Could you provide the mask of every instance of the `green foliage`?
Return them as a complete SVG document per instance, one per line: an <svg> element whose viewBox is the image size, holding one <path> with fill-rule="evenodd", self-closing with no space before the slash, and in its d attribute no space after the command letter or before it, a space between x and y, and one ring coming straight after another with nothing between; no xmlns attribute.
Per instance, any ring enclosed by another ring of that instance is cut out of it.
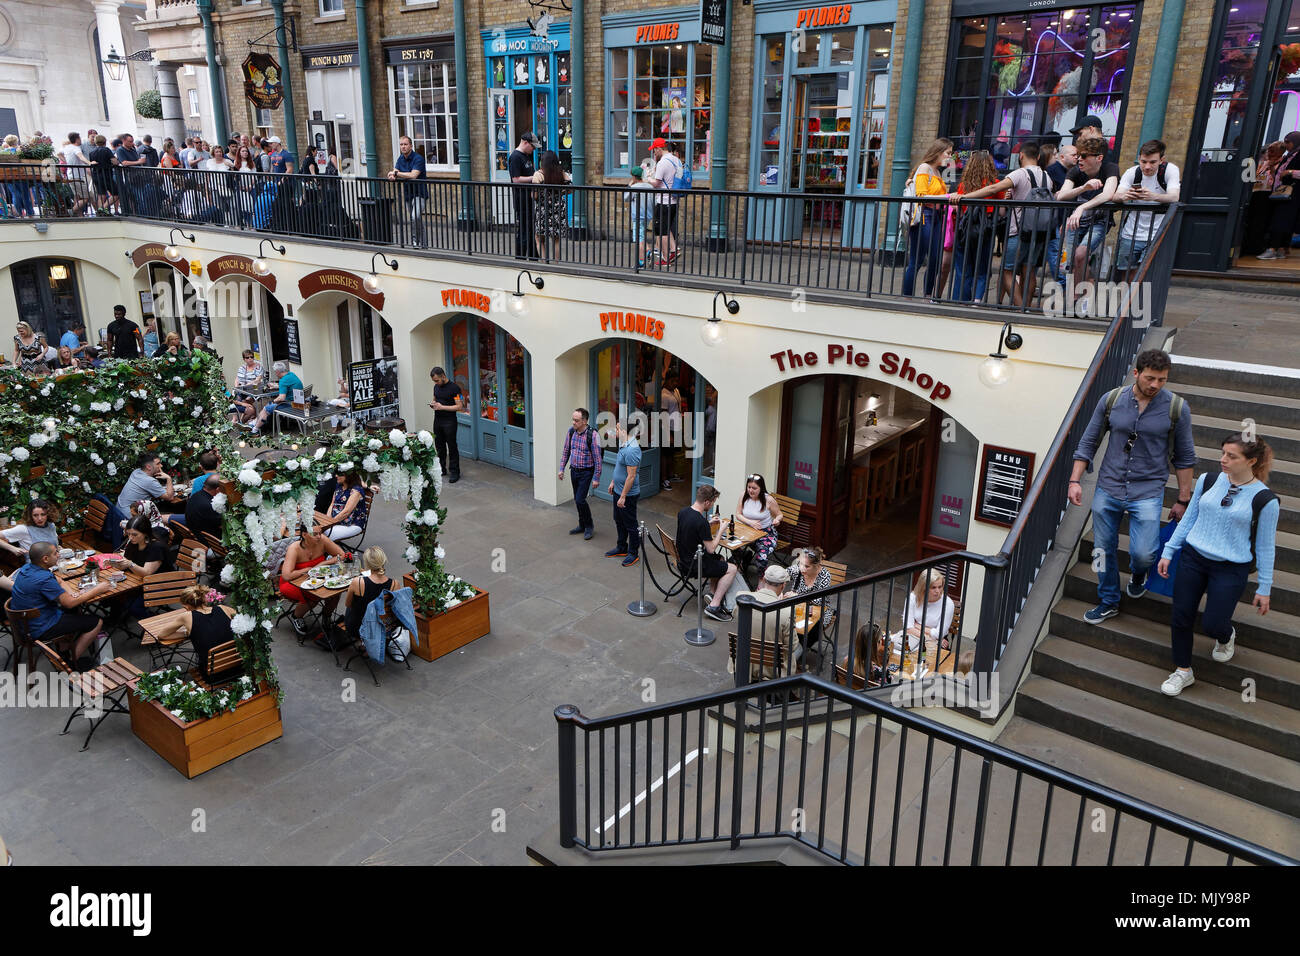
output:
<svg viewBox="0 0 1300 956"><path fill-rule="evenodd" d="M140 93L135 102L135 110L140 117L151 119L163 119L160 91L154 89L150 89Z"/></svg>
<svg viewBox="0 0 1300 956"><path fill-rule="evenodd" d="M213 717L225 712L234 712L238 704L252 697L256 691L255 683L245 675L222 689L208 690L189 680L181 668L171 668L142 676L133 691L138 700L156 701L185 723Z"/></svg>

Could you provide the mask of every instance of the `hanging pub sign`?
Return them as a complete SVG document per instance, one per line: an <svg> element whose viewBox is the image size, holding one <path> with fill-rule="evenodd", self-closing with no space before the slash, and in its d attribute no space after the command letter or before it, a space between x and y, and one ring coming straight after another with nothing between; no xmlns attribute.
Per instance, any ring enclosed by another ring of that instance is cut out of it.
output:
<svg viewBox="0 0 1300 956"><path fill-rule="evenodd" d="M726 45L726 28L725 17L727 0L701 0L700 18L701 22L701 38L703 42L719 45Z"/></svg>
<svg viewBox="0 0 1300 956"><path fill-rule="evenodd" d="M283 88L280 65L270 54L253 52L243 62L242 67L245 95L258 109L278 109L283 101Z"/></svg>
<svg viewBox="0 0 1300 956"><path fill-rule="evenodd" d="M299 334L298 320L285 317L283 323L285 332L288 361L293 364L302 365L302 358Z"/></svg>
<svg viewBox="0 0 1300 956"><path fill-rule="evenodd" d="M1017 517L1031 483L1035 457L1033 453L998 446L987 445L983 446L975 515L977 520L1010 528Z"/></svg>

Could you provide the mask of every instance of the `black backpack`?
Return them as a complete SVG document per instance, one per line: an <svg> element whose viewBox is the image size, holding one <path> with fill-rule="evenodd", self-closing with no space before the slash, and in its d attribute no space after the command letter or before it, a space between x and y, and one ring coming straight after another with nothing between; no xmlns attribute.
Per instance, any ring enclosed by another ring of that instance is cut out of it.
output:
<svg viewBox="0 0 1300 956"><path fill-rule="evenodd" d="M1278 499L1276 494L1266 487L1254 495L1252 499L1252 516L1250 530L1251 572L1257 571L1256 542L1259 519L1263 509L1271 502ZM1204 473L1198 477L1194 494L1199 497L1205 493L1205 483L1208 473Z"/></svg>
<svg viewBox="0 0 1300 956"><path fill-rule="evenodd" d="M1022 209L1018 231L1020 235L1033 234L1049 234L1055 231L1057 223L1057 211L1049 207L1040 207ZM1056 199L1051 187L1051 179L1043 170L1037 170L1045 179L1045 184L1039 185L1037 180L1031 173L1031 167L1026 167L1025 171L1030 177L1032 187L1027 197L1028 201L1041 202L1051 202Z"/></svg>
<svg viewBox="0 0 1300 956"><path fill-rule="evenodd" d="M1165 161L1159 164L1156 176L1159 187L1162 192L1167 191L1166 178L1166 169L1168 164ZM1133 174L1133 184L1140 185L1143 178L1140 165L1135 165L1132 170Z"/></svg>

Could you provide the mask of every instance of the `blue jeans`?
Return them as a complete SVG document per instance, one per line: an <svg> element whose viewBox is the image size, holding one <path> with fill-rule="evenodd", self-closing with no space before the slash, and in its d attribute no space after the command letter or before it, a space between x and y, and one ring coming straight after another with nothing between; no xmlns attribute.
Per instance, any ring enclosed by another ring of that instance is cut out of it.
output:
<svg viewBox="0 0 1300 956"><path fill-rule="evenodd" d="M1144 260L1149 244L1148 240L1136 238L1124 238L1122 235L1117 244L1115 267L1117 271L1126 271L1130 269L1136 269Z"/></svg>
<svg viewBox="0 0 1300 956"><path fill-rule="evenodd" d="M1127 501L1113 497L1098 487L1094 493L1092 507L1095 547L1102 551L1103 564L1097 576L1100 605L1118 606L1120 602L1119 572L1117 552L1119 523L1126 513L1129 518L1130 570L1135 577L1143 577L1155 563L1159 544L1162 496Z"/></svg>
<svg viewBox="0 0 1300 956"><path fill-rule="evenodd" d="M984 298L995 241L991 236L988 241L973 246L968 258L962 248L954 243L953 270L953 281L954 297L959 301L979 301Z"/></svg>
<svg viewBox="0 0 1300 956"><path fill-rule="evenodd" d="M1049 241L1047 247L1048 274L1058 282L1064 283L1064 275L1060 260L1061 248L1061 235L1059 229Z"/></svg>
<svg viewBox="0 0 1300 956"><path fill-rule="evenodd" d="M1190 667L1192 663L1193 625L1202 595L1207 596L1202 619L1202 631L1221 644L1226 643L1232 632L1231 618L1246 586L1251 563L1237 563L1208 559L1184 542L1174 583L1171 619L1171 637L1174 663L1176 667Z"/></svg>
<svg viewBox="0 0 1300 956"><path fill-rule="evenodd" d="M30 183L20 181L13 183L6 184L10 199L18 214L25 213L30 216L35 216L35 211L31 198Z"/></svg>
<svg viewBox="0 0 1300 956"><path fill-rule="evenodd" d="M1099 221L1073 230L1067 230L1066 237L1067 246L1069 253L1065 266L1065 271L1073 272L1074 254L1075 250L1086 242L1090 257L1095 257L1104 243L1109 225L1104 221Z"/></svg>
<svg viewBox="0 0 1300 956"><path fill-rule="evenodd" d="M942 217L932 210L926 208L921 225L910 227L907 254L907 260L903 280L903 295L913 296L917 269L922 263L926 263L926 271L923 286L924 294L929 297L933 294L942 256L942 247L944 227Z"/></svg>
<svg viewBox="0 0 1300 956"><path fill-rule="evenodd" d="M594 525L590 507L587 500L594 472L594 467L580 468L572 467L570 471L571 483L574 495L574 502L578 514L579 526L585 529L593 529Z"/></svg>

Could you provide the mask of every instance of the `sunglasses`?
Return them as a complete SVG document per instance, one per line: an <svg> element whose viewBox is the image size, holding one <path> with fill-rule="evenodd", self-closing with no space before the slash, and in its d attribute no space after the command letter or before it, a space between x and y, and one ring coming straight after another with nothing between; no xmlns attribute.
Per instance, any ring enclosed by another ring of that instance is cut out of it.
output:
<svg viewBox="0 0 1300 956"><path fill-rule="evenodd" d="M1138 435L1135 429L1134 431L1129 437L1124 447L1125 453L1131 455Z"/></svg>
<svg viewBox="0 0 1300 956"><path fill-rule="evenodd" d="M1221 501L1221 507L1228 507L1231 503L1235 495L1239 493L1241 489L1241 486L1231 486L1225 497Z"/></svg>

